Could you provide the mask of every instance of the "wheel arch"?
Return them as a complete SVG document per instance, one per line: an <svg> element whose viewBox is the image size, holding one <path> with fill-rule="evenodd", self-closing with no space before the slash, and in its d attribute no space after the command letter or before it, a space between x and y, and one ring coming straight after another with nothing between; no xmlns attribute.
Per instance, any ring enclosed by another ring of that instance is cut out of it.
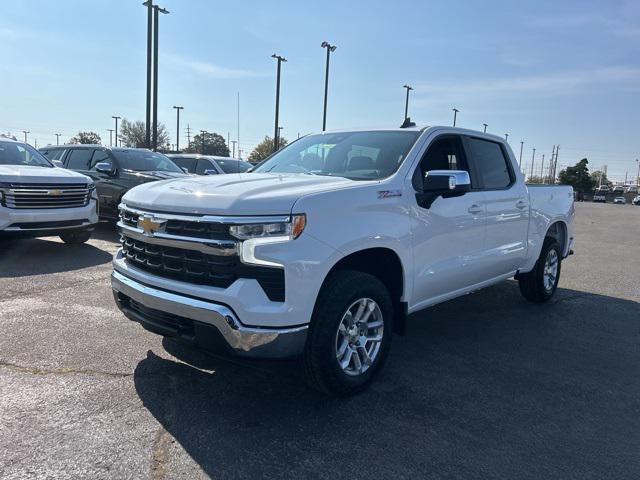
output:
<svg viewBox="0 0 640 480"><path fill-rule="evenodd" d="M557 220L549 225L544 238L553 238L560 244L562 255L565 256L568 243L568 228L565 222L561 220Z"/></svg>

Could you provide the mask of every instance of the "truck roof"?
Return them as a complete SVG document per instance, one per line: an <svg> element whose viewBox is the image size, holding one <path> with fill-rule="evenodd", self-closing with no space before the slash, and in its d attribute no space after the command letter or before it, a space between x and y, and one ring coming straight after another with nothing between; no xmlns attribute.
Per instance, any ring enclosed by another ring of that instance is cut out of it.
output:
<svg viewBox="0 0 640 480"><path fill-rule="evenodd" d="M418 125L404 128L398 127L359 128L341 129L329 130L322 132L314 132L310 134L341 133L383 131L412 131L425 132L428 130L445 130L466 135L472 135L477 137L481 137L505 143L504 137L476 130L450 126L441 125L425 126L416 126Z"/></svg>

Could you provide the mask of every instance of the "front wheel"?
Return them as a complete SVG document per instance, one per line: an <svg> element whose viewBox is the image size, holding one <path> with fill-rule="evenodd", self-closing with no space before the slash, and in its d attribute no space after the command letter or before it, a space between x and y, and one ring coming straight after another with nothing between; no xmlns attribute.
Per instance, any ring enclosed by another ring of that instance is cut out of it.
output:
<svg viewBox="0 0 640 480"><path fill-rule="evenodd" d="M68 244L75 245L84 243L88 241L91 236L92 231L88 230L82 230L80 231L68 232L60 234L60 237L62 241Z"/></svg>
<svg viewBox="0 0 640 480"><path fill-rule="evenodd" d="M373 379L382 366L389 350L393 328L393 304L389 292L383 283L373 275L355 271L339 271L331 274L320 293L313 316L304 352L305 371L312 387L329 394L339 396L349 396L364 390Z"/></svg>
<svg viewBox="0 0 640 480"><path fill-rule="evenodd" d="M545 239L541 253L532 271L518 276L519 286L521 293L527 300L540 303L546 302L551 299L557 288L560 276L562 254L560 246L556 240L552 238Z"/></svg>

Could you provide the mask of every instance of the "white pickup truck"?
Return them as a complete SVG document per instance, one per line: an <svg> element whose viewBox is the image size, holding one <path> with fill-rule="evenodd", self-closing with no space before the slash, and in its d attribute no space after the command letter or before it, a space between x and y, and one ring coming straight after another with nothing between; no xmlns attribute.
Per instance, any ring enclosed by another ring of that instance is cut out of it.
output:
<svg viewBox="0 0 640 480"><path fill-rule="evenodd" d="M29 145L0 135L0 239L10 237L31 237L59 235L65 243L76 244L87 242L95 225L98 221L97 210L97 198L94 182L87 176L55 166L39 152Z"/></svg>
<svg viewBox="0 0 640 480"><path fill-rule="evenodd" d="M112 285L116 302L128 318L157 333L194 342L198 347L253 357L280 357L302 354L310 381L316 388L337 395L349 395L364 389L381 367L391 346L392 332L402 332L406 315L515 276L525 299L539 303L550 299L557 287L562 260L572 251L573 188L565 186L527 187L509 145L499 137L463 129L443 127L414 128L329 132L303 137L271 156L249 173L167 180L138 186L126 193L119 208L122 244L113 261Z"/></svg>

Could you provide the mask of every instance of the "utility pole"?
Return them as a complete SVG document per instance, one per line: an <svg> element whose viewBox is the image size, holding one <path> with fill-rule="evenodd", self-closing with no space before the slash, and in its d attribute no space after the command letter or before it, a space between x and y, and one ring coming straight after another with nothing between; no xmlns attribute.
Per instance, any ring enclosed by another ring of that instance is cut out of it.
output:
<svg viewBox="0 0 640 480"><path fill-rule="evenodd" d="M534 171L535 155L536 150L534 147L533 149L532 162L531 167L531 169L530 180L533 176Z"/></svg>
<svg viewBox="0 0 640 480"><path fill-rule="evenodd" d="M489 124L483 123L484 130L482 131L485 133L486 133L488 125Z"/></svg>
<svg viewBox="0 0 640 480"><path fill-rule="evenodd" d="M523 150L524 140L523 140L519 143L521 144L519 160L519 165L521 168L522 164L522 158Z"/></svg>
<svg viewBox="0 0 640 480"><path fill-rule="evenodd" d="M273 147L274 152L278 150L279 142L278 136L279 134L279 110L280 88L281 63L288 61L283 57L274 53L271 57L277 60L276 94L275 117L275 121Z"/></svg>
<svg viewBox="0 0 640 480"><path fill-rule="evenodd" d="M205 134L208 133L204 130L202 130L200 131L201 135L202 145L202 150L201 152L204 156L205 148Z"/></svg>
<svg viewBox="0 0 640 480"><path fill-rule="evenodd" d="M147 7L147 64L146 99L146 111L145 134L145 148L151 148L151 101L152 79L152 52L153 30L153 4L152 0L147 0L143 5Z"/></svg>
<svg viewBox="0 0 640 480"><path fill-rule="evenodd" d="M176 137L176 151L179 152L179 141L180 121L180 110L181 110L185 108L182 106L173 106L174 109L176 109L177 116Z"/></svg>
<svg viewBox="0 0 640 480"><path fill-rule="evenodd" d="M153 5L154 15L154 23L153 68L153 147L153 151L156 151L158 146L158 121L157 117L158 101L158 53L159 31L159 13L169 14L169 11L157 5Z"/></svg>
<svg viewBox="0 0 640 480"><path fill-rule="evenodd" d="M112 117L115 121L115 139L116 147L118 144L118 120L122 117L118 116L112 116Z"/></svg>
<svg viewBox="0 0 640 480"><path fill-rule="evenodd" d="M323 122L322 131L326 131L326 121L327 107L328 91L329 71L330 57L330 53L336 50L337 46L332 45L325 41L323 41L321 45L322 48L326 48L326 59L325 78L324 101L323 118Z"/></svg>
<svg viewBox="0 0 640 480"><path fill-rule="evenodd" d="M24 142L27 143L28 143L28 134L31 132L29 131L24 130L22 131L24 135Z"/></svg>
<svg viewBox="0 0 640 480"><path fill-rule="evenodd" d="M460 111L456 108L454 108L452 109L454 113L453 124L454 128L456 126L457 114Z"/></svg>
<svg viewBox="0 0 640 480"><path fill-rule="evenodd" d="M55 134L56 138L56 145L59 145L59 137L62 135L58 133Z"/></svg>
<svg viewBox="0 0 640 480"><path fill-rule="evenodd" d="M187 137L188 141L188 147L190 150L191 134L190 126L188 123L186 130Z"/></svg>
<svg viewBox="0 0 640 480"><path fill-rule="evenodd" d="M110 136L110 147L114 146L113 145L113 140L112 136L113 136L114 129L107 129L108 132L109 130Z"/></svg>
<svg viewBox="0 0 640 480"><path fill-rule="evenodd" d="M409 92L414 89L413 88L407 84L403 85L404 86L402 87L406 89L405 111L404 116L405 121L408 117L408 108L409 96Z"/></svg>
<svg viewBox="0 0 640 480"><path fill-rule="evenodd" d="M237 143L234 139L234 141L231 141L232 145L232 158L235 158L236 144Z"/></svg>

